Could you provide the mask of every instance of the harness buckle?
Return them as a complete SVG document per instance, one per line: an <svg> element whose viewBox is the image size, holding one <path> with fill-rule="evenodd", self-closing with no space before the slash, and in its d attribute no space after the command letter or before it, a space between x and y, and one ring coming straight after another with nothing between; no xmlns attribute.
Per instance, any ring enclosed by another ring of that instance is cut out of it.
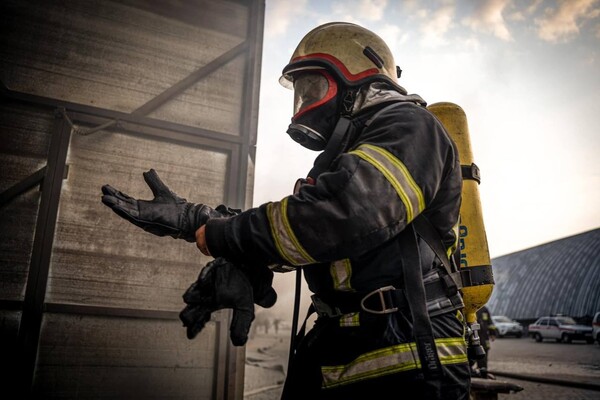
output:
<svg viewBox="0 0 600 400"><path fill-rule="evenodd" d="M394 307L386 308L386 299L384 293L395 290L397 289L391 285L376 289L364 296L361 300L360 305L362 310L370 313L377 314L385 314L392 313L398 311L398 307ZM364 304L371 296L378 296L381 306L381 310L370 309Z"/></svg>
<svg viewBox="0 0 600 400"><path fill-rule="evenodd" d="M311 298L312 304L317 314L322 317L330 318L334 318L343 315L342 311L337 307L333 307L315 295L312 295Z"/></svg>

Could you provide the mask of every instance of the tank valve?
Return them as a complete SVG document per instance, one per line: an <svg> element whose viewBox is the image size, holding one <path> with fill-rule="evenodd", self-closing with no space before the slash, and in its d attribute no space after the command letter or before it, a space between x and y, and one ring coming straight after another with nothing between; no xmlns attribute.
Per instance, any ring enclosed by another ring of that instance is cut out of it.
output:
<svg viewBox="0 0 600 400"><path fill-rule="evenodd" d="M485 350L481 345L481 341L478 332L481 326L476 322L467 324L467 354L468 358L471 363L475 362L477 360L482 359L485 355Z"/></svg>

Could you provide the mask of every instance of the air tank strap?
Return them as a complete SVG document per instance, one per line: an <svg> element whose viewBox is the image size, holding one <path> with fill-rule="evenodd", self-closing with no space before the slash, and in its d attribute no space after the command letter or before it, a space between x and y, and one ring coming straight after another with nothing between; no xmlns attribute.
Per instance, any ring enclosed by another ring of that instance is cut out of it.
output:
<svg viewBox="0 0 600 400"><path fill-rule="evenodd" d="M488 284L494 284L493 274L491 265L480 265L471 267L461 268L460 273L463 287L467 287Z"/></svg>
<svg viewBox="0 0 600 400"><path fill-rule="evenodd" d="M473 163L470 165L461 165L461 172L463 180L465 179L474 180L475 180L479 185L481 180L480 171L477 165Z"/></svg>

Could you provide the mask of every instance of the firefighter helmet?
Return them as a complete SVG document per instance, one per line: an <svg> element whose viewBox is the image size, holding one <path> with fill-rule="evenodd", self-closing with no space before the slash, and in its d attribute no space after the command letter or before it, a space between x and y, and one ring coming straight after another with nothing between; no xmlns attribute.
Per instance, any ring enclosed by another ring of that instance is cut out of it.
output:
<svg viewBox="0 0 600 400"><path fill-rule="evenodd" d="M340 22L333 22L316 27L304 36L294 52L280 79L280 83L287 88L292 88L295 74L302 71L320 69L328 69L347 86L359 86L370 81L381 80L386 81L401 89L398 85L397 80L401 71L395 64L391 51L383 40L377 35L369 30L352 23Z"/></svg>

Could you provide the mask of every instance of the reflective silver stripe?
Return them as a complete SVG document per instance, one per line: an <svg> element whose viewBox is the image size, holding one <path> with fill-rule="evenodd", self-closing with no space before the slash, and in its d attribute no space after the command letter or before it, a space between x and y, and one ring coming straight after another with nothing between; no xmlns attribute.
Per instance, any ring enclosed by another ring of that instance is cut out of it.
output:
<svg viewBox="0 0 600 400"><path fill-rule="evenodd" d="M459 229L460 221L457 221L455 225L454 225L452 229L454 236L454 243L447 249L447 253L449 259L456 250L458 246L459 240Z"/></svg>
<svg viewBox="0 0 600 400"><path fill-rule="evenodd" d="M325 366L321 367L323 378L323 388L329 388L344 385L367 379L420 368L421 366L417 351L416 343L412 342L397 345L362 354L349 364L336 366ZM447 365L467 362L466 345L464 338L453 338L435 339L436 347L442 364Z"/></svg>
<svg viewBox="0 0 600 400"><path fill-rule="evenodd" d="M405 165L397 158L385 149L375 146L367 144L363 144L350 153L358 156L371 164L381 172L395 189L398 195L405 206L407 214L407 222L409 222L425 208L425 201L421 189L414 180Z"/></svg>
<svg viewBox="0 0 600 400"><path fill-rule="evenodd" d="M341 260L335 261L330 264L330 273L332 277L335 290L348 291L352 290L351 283L352 270L351 263L349 259L345 259Z"/></svg>
<svg viewBox="0 0 600 400"><path fill-rule="evenodd" d="M463 338L441 338L435 340L438 353L440 360L443 365L467 362L467 351L466 344Z"/></svg>
<svg viewBox="0 0 600 400"><path fill-rule="evenodd" d="M267 213L270 224L271 232L277 249L280 255L292 265L296 266L301 265L311 264L316 262L306 251L301 245L292 230L287 217L287 202L288 198L284 198L281 202L269 203L267 206Z"/></svg>
<svg viewBox="0 0 600 400"><path fill-rule="evenodd" d="M344 315L340 317L339 323L340 327L355 327L360 326L360 317L359 319L360 313L358 312L353 312L355 313L344 314Z"/></svg>

